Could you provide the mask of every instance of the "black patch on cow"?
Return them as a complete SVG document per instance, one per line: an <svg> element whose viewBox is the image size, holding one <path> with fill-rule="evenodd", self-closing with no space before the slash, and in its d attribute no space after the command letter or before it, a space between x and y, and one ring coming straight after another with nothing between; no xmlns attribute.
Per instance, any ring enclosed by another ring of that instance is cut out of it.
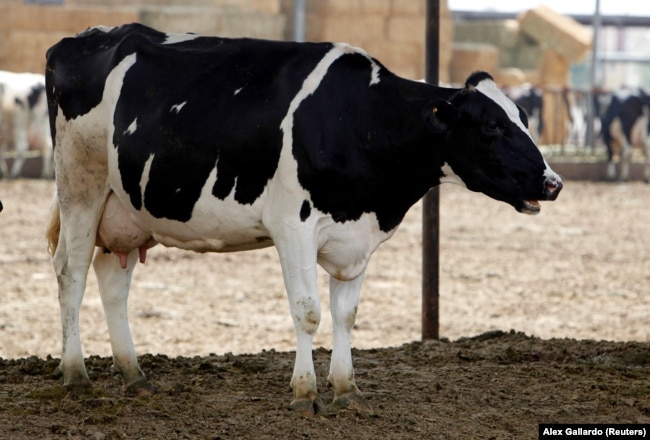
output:
<svg viewBox="0 0 650 440"><path fill-rule="evenodd" d="M300 218L303 222L307 220L311 214L311 206L308 200L304 200L300 210Z"/></svg>
<svg viewBox="0 0 650 440"><path fill-rule="evenodd" d="M440 90L425 84L407 83L393 75L381 66L379 83L370 86L372 68L371 61L363 54L348 54L342 56L331 65L316 91L304 100L294 115L293 140L293 152L298 164L298 178L300 183L310 194L313 207L332 216L336 222L356 221L365 213L376 213L381 230L388 231L397 226L410 206L416 201L433 185L439 182L442 150L435 145L442 143L445 135L431 132L422 118L422 111ZM450 94L442 94L438 99L447 99Z"/></svg>
<svg viewBox="0 0 650 440"><path fill-rule="evenodd" d="M31 89L27 99L30 110L34 108L45 91L45 88L43 84L35 84Z"/></svg>
<svg viewBox="0 0 650 440"><path fill-rule="evenodd" d="M110 72L129 52L128 50L118 50L120 41L128 35L137 34L151 42L162 42L167 36L163 33L139 24L132 24L114 28L109 33L93 27L73 38L66 38L50 48L46 54L47 60L45 74L51 132L54 140L57 136L55 123L59 107L67 120L86 114L100 103L103 95L106 78Z"/></svg>
<svg viewBox="0 0 650 440"><path fill-rule="evenodd" d="M536 88L530 88L523 93L514 100L515 104L518 106L522 120L528 129L528 118L531 117L537 113L538 117L537 126L537 135L542 135L544 128L544 118L540 116L543 114L543 99L541 90ZM525 123L522 114L522 109L526 116Z"/></svg>
<svg viewBox="0 0 650 440"><path fill-rule="evenodd" d="M465 86L468 87L476 87L482 81L487 79L488 80L493 80L492 76L488 73L483 71L478 71L480 72L475 72L469 76L466 82Z"/></svg>
<svg viewBox="0 0 650 440"><path fill-rule="evenodd" d="M331 45L322 43L306 55L306 46L246 39L237 40L203 37L174 45L161 45L145 41L131 42L138 59L126 74L114 117L115 130L113 141L118 150L118 162L123 185L134 207L140 210L142 197L140 183L146 162L153 156L144 197L145 208L155 217L186 221L191 218L193 208L210 173L216 168L216 180L211 193L219 199L224 199L234 192L234 199L241 204L252 204L261 194L277 168L282 144L281 122L304 79ZM127 129L135 120L138 127L131 135ZM180 111L171 109L182 104ZM129 44L128 38L119 44Z"/></svg>

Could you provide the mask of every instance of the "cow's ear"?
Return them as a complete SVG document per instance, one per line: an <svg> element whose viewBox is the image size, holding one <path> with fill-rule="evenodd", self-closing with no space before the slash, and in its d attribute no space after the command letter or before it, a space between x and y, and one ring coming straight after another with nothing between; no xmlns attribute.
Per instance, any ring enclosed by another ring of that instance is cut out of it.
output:
<svg viewBox="0 0 650 440"><path fill-rule="evenodd" d="M457 116L456 113L456 108L449 101L443 100L439 100L431 103L423 109L423 117L429 127L436 133L442 133L447 131L452 128L455 124Z"/></svg>

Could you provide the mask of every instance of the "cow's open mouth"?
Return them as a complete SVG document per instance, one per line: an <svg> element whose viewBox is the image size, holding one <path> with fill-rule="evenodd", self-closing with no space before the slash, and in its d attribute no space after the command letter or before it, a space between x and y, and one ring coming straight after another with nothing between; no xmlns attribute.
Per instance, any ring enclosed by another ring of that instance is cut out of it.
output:
<svg viewBox="0 0 650 440"><path fill-rule="evenodd" d="M518 211L522 213L534 215L539 213L541 209L539 202L540 201L534 200L524 200L523 199L522 204L518 210Z"/></svg>

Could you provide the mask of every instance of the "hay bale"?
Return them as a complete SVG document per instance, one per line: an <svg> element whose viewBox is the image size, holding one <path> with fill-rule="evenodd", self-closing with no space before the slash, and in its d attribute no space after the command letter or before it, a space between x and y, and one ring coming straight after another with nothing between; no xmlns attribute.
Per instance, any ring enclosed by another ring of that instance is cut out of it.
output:
<svg viewBox="0 0 650 440"><path fill-rule="evenodd" d="M454 43L452 48L453 54L450 66L450 78L452 83L464 83L468 76L472 73L478 70L483 70L489 72L495 72L498 66L499 60L499 50L493 45L481 43Z"/></svg>
<svg viewBox="0 0 650 440"><path fill-rule="evenodd" d="M545 6L541 5L533 9L526 11L518 18L521 31L532 38L545 48L552 48L571 62L578 62L584 59L591 47L592 35L590 31L570 17L560 14Z"/></svg>
<svg viewBox="0 0 650 440"><path fill-rule="evenodd" d="M478 20L476 21L460 21L454 23L454 37L457 42L480 42L494 45L500 49L511 49L515 45L519 35L519 23L515 20Z"/></svg>
<svg viewBox="0 0 650 440"><path fill-rule="evenodd" d="M564 87L569 85L570 74L570 64L567 58L554 50L544 50L540 59L538 68L540 77L540 84L547 86L557 86Z"/></svg>
<svg viewBox="0 0 650 440"><path fill-rule="evenodd" d="M542 96L543 102L543 109L542 116L544 120L544 128L541 141L541 145L563 145L567 137L568 131L569 118L568 109L561 90L552 90L544 92Z"/></svg>
<svg viewBox="0 0 650 440"><path fill-rule="evenodd" d="M496 71L493 75L496 83L502 88L507 88L520 86L527 82L526 76L524 72L520 69L515 67L509 67L507 68L501 68Z"/></svg>

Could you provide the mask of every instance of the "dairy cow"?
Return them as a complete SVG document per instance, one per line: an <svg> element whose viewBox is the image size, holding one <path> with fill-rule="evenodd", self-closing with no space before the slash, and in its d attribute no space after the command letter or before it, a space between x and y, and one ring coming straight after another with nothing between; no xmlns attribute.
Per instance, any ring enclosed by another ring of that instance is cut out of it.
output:
<svg viewBox="0 0 650 440"><path fill-rule="evenodd" d="M608 155L607 176L608 180L614 180L618 177L622 180L627 180L629 176L629 170L633 148L637 147L642 149L645 159L644 180L650 183L650 139L648 139L650 124L650 97L641 90L637 91L622 90L613 94L610 102L602 118L601 135L606 146ZM620 174L617 174L615 165L620 162Z"/></svg>
<svg viewBox="0 0 650 440"><path fill-rule="evenodd" d="M48 109L45 91L45 77L41 74L0 71L0 85L4 92L0 101L2 109L0 116L0 173L5 177L15 178L20 176L27 153L31 148L39 151L42 159L42 166L41 177L53 178L52 147L52 139L49 129ZM15 156L10 172L6 162L6 153L10 150L14 150Z"/></svg>
<svg viewBox="0 0 650 440"><path fill-rule="evenodd" d="M155 243L196 251L230 252L273 246L277 247L297 338L296 357L291 383L294 409L307 415L322 410L312 358L312 340L321 319L317 282L317 263L330 274L330 300L333 323L333 349L328 379L334 389L334 408L351 407L363 412L372 412L355 383L350 339L367 262L379 244L392 236L408 209L432 187L450 181L512 205L518 211L532 215L540 210L539 200L554 200L562 187L562 179L547 165L526 129L526 116L497 89L488 73L470 75L464 88L449 89L399 78L363 51L344 44L279 42L164 33L136 24L112 28L93 28L59 42L48 51L46 72L51 126L55 141L56 193L49 234L58 283L63 331L63 352L60 366L66 388L82 391L90 387L79 336L79 312L91 259L96 273L109 330L115 368L121 374L128 393L147 394L153 391L138 365L127 319L127 298L134 266Z"/></svg>
<svg viewBox="0 0 650 440"><path fill-rule="evenodd" d="M535 142L539 142L543 133L544 128L543 109L543 97L542 90L529 85L525 85L520 87L513 87L508 90L508 95L519 107L523 109L527 116L529 122L528 129L532 136Z"/></svg>

